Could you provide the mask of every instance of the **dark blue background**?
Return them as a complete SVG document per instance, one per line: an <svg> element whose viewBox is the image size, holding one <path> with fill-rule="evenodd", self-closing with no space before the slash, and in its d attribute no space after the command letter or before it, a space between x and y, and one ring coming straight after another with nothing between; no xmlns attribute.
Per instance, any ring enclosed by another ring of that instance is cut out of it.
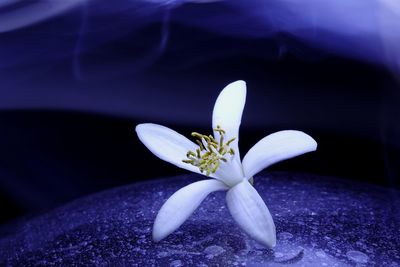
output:
<svg viewBox="0 0 400 267"><path fill-rule="evenodd" d="M282 170L336 176L394 187L399 187L399 163L400 131L398 121L400 110L400 93L395 70L383 57L381 46L373 35L359 36L315 26L296 31L289 27L278 27L273 15L286 16L285 9L275 6L263 23L244 10L241 1L233 1L233 6L222 2L205 4L185 4L173 6L117 1L112 7L105 1L91 1L57 15L42 22L0 33L0 193L1 223L19 216L45 210L80 196L108 188L165 175L185 172L156 159L138 140L134 130L136 124L144 122L160 123L186 134L192 131L211 132L211 113L214 102L220 90L230 82L240 79L247 81L248 93L240 135L240 147L243 155L257 141L271 132L286 129L302 130L314 137L319 145L318 151L274 166L270 170ZM9 12L18 12L22 6L0 7L0 16ZM251 1L255 6L259 1Z"/></svg>

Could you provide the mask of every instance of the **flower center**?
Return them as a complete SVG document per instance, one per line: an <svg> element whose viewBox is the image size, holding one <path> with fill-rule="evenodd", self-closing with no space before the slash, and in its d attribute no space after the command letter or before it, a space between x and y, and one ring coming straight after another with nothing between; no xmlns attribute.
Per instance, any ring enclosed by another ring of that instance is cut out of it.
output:
<svg viewBox="0 0 400 267"><path fill-rule="evenodd" d="M194 151L189 150L186 155L187 159L181 160L184 162L192 165L198 167L201 173L206 172L206 175L210 175L211 173L215 173L220 165L221 161L225 163L227 160L226 156L233 156L235 153L233 149L228 146L237 138L232 138L225 143L224 142L224 136L226 132L217 124L217 128L212 130L219 133L220 137L219 143L212 135L204 135L193 131L192 136L196 138L196 143L200 146Z"/></svg>

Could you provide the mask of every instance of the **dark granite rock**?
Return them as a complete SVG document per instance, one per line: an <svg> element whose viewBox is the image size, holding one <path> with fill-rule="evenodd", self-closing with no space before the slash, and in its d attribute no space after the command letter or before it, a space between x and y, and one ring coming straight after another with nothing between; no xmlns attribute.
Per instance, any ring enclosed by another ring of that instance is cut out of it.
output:
<svg viewBox="0 0 400 267"><path fill-rule="evenodd" d="M210 195L199 208L180 229L158 244L151 241L152 224L157 212L166 199L179 188L201 178L196 175L173 177L118 188L83 198L43 215L11 225L5 226L1 229L2 236L0 240L0 266L199 266L383 266L400 266L400 210L399 192L380 187L329 178L281 173L270 173L255 177L255 186L267 204L275 220L278 238L277 245L273 250L266 249L249 238L236 226L225 205L225 192L218 192Z"/></svg>

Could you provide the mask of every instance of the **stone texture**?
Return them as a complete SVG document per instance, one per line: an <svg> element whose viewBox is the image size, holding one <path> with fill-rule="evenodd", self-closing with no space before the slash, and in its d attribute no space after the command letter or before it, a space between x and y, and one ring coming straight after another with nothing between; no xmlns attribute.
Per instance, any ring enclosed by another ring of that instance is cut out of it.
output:
<svg viewBox="0 0 400 267"><path fill-rule="evenodd" d="M151 230L153 221L160 207L171 194L183 186L203 177L193 174L133 184L88 196L42 215L4 226L0 230L0 266L189 266L375 266L400 266L400 193L386 188L331 178L285 173L266 173L255 177L255 186L267 204L274 218L278 237L277 246L272 250L263 247L247 237L234 223L225 205L225 192L217 192L210 195L180 229L158 244L151 241Z"/></svg>

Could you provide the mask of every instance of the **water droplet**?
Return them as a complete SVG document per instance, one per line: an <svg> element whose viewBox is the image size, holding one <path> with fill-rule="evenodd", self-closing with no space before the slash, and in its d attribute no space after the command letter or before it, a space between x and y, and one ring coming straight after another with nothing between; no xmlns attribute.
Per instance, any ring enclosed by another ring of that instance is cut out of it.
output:
<svg viewBox="0 0 400 267"><path fill-rule="evenodd" d="M327 255L326 254L323 250L319 250L315 252L316 256L322 258L326 258Z"/></svg>
<svg viewBox="0 0 400 267"><path fill-rule="evenodd" d="M290 246L292 245L286 246L279 245L274 248L274 261L280 263L296 260L296 258L302 258L304 253L304 248L295 246Z"/></svg>
<svg viewBox="0 0 400 267"><path fill-rule="evenodd" d="M279 235L279 239L284 240L288 240L294 237L293 236L291 233L287 232L281 232Z"/></svg>
<svg viewBox="0 0 400 267"><path fill-rule="evenodd" d="M169 253L165 251L161 251L163 252L159 252L157 255L158 258L163 258L169 256Z"/></svg>
<svg viewBox="0 0 400 267"><path fill-rule="evenodd" d="M357 263L367 263L369 259L367 255L359 251L357 251L351 250L346 253L347 258Z"/></svg>
<svg viewBox="0 0 400 267"><path fill-rule="evenodd" d="M179 267L183 266L183 264L181 260L175 260L171 262L170 265L172 267Z"/></svg>
<svg viewBox="0 0 400 267"><path fill-rule="evenodd" d="M274 254L276 258L281 258L285 255L283 253L277 252Z"/></svg>
<svg viewBox="0 0 400 267"><path fill-rule="evenodd" d="M204 253L208 254L207 255L207 258L212 258L221 254L225 252L225 248L224 250L222 247L215 245L211 245L204 249Z"/></svg>

